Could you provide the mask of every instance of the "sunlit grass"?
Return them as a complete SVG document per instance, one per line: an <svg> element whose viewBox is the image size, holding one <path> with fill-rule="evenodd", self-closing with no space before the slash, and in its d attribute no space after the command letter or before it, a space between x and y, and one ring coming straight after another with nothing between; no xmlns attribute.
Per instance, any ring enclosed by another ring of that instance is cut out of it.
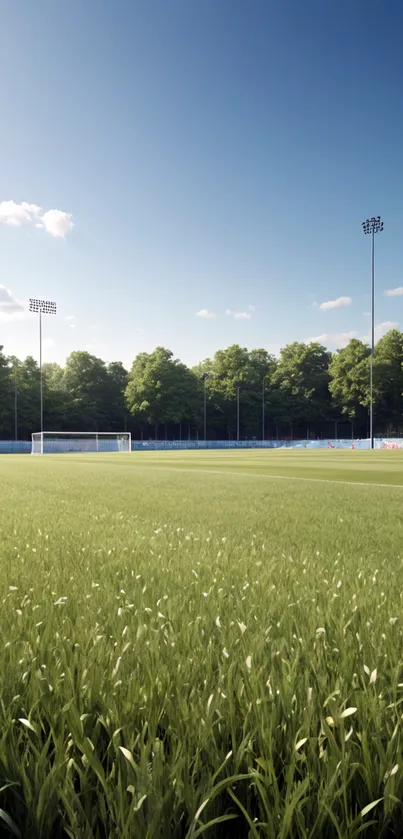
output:
<svg viewBox="0 0 403 839"><path fill-rule="evenodd" d="M403 655L402 610L403 572L403 460L398 453L304 452L104 455L1 459L0 493L1 516L0 731L0 835L30 837L134 837L186 839L198 837L356 837L401 836ZM320 482L287 480L280 476L321 478ZM350 486L337 480L361 482Z"/></svg>

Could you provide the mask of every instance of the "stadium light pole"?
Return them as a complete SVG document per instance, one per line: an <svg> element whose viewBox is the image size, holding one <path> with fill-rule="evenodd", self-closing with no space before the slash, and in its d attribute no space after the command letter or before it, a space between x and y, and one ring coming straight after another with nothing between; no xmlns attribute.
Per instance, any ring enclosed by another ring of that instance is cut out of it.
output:
<svg viewBox="0 0 403 839"><path fill-rule="evenodd" d="M240 434L240 391L241 387L238 383L237 388L237 441L239 444Z"/></svg>
<svg viewBox="0 0 403 839"><path fill-rule="evenodd" d="M15 428L14 429L15 441L19 440L18 439L18 399L17 376L17 367L16 360L14 360L14 424Z"/></svg>
<svg viewBox="0 0 403 839"><path fill-rule="evenodd" d="M374 239L375 233L382 232L384 226L380 216L366 219L362 224L363 232L371 235L371 349L370 372L370 449L374 448L373 406L373 375L374 361L375 339L375 290L374 267Z"/></svg>
<svg viewBox="0 0 403 839"><path fill-rule="evenodd" d="M204 381L204 441L206 444L207 436L207 386L206 384L210 374L209 372L205 372L202 377Z"/></svg>
<svg viewBox="0 0 403 839"><path fill-rule="evenodd" d="M39 313L39 347L40 369L40 431L43 432L43 385L42 362L42 314L47 314L56 315L57 309L56 303L52 301L47 301L34 298L29 298L29 311L35 313Z"/></svg>
<svg viewBox="0 0 403 839"><path fill-rule="evenodd" d="M262 441L266 440L265 439L265 378L263 375L262 382Z"/></svg>

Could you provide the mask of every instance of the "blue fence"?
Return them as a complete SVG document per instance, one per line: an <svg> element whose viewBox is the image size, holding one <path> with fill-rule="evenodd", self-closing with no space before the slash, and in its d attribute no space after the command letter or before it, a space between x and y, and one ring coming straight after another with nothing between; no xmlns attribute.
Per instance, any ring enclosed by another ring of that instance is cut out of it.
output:
<svg viewBox="0 0 403 839"><path fill-rule="evenodd" d="M174 441L132 441L132 451L145 451L149 450L156 451L222 449L323 449L329 448L346 449L351 449L353 444L355 449L370 449L370 440L366 438L354 440L348 439L336 440L332 439L320 440L305 440L279 441L275 440L263 441L254 440L238 441ZM403 448L403 438L376 438L373 443L376 449L389 448Z"/></svg>
<svg viewBox="0 0 403 839"><path fill-rule="evenodd" d="M31 442L21 441L4 441L0 440L0 454L31 454Z"/></svg>
<svg viewBox="0 0 403 839"><path fill-rule="evenodd" d="M357 440L327 440L259 441L251 440L238 442L234 441L149 441L145 442L137 441L132 441L132 451L164 451L241 449L282 449L286 448L297 449L325 449L329 447L340 449L351 449L353 442L355 449L370 449L370 439L359 439ZM0 441L0 454L31 454L31 442L23 441ZM403 438L376 438L375 443L375 449L403 449Z"/></svg>

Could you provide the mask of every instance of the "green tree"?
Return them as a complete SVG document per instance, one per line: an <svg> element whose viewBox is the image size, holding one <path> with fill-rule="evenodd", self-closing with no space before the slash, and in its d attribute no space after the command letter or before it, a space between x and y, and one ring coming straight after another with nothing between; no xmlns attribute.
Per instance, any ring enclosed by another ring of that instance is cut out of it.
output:
<svg viewBox="0 0 403 839"><path fill-rule="evenodd" d="M262 415L263 381L265 385L265 398L270 406L269 392L271 385L271 380L276 364L275 359L262 348L250 351L235 344L223 350L218 350L212 359L207 359L193 369L200 382L207 372L206 388L208 400L208 429L210 436L220 437L235 436L237 428L237 390L240 389L240 437L262 436Z"/></svg>
<svg viewBox="0 0 403 839"><path fill-rule="evenodd" d="M354 424L357 433L367 434L368 411L369 405L369 366L370 348L358 339L352 339L347 346L334 354L329 367L330 380L329 388L335 407Z"/></svg>
<svg viewBox="0 0 403 839"><path fill-rule="evenodd" d="M70 430L93 431L103 431L109 429L110 404L110 382L107 368L103 360L84 351L73 351L67 359L63 378L69 402Z"/></svg>
<svg viewBox="0 0 403 839"><path fill-rule="evenodd" d="M392 329L383 337L377 343L375 350L374 385L377 401L375 421L375 425L388 426L388 431L393 432L403 425L403 334L397 329Z"/></svg>
<svg viewBox="0 0 403 839"><path fill-rule="evenodd" d="M32 356L28 356L24 361L18 362L16 371L17 379L18 413L18 436L22 439L30 439L31 433L40 430L40 372L38 364Z"/></svg>
<svg viewBox="0 0 403 839"><path fill-rule="evenodd" d="M6 357L3 352L3 348L0 344L0 435L3 439L12 436L13 416L13 398L14 382L10 365L10 361Z"/></svg>
<svg viewBox="0 0 403 839"><path fill-rule="evenodd" d="M305 436L307 427L312 431L318 432L323 424L331 416L331 407L329 391L329 365L331 361L331 353L319 343L315 342L309 344L294 342L281 349L280 358L272 377L272 383L275 389L273 400L278 413L280 422L286 422L294 433L301 433Z"/></svg>
<svg viewBox="0 0 403 839"><path fill-rule="evenodd" d="M121 362L110 362L107 366L107 389L109 405L109 416L108 429L111 431L119 431L126 430L127 418L127 408L125 398L125 393L128 381L128 373Z"/></svg>
<svg viewBox="0 0 403 839"><path fill-rule="evenodd" d="M169 350L158 346L152 353L140 353L133 362L126 389L126 403L135 421L144 429L145 425L153 426L157 435L159 426L177 425L184 421L193 422L200 422L197 409L199 388L196 376L182 363L178 360L173 358L173 353Z"/></svg>
<svg viewBox="0 0 403 839"><path fill-rule="evenodd" d="M64 372L63 368L55 362L47 362L43 364L42 370L44 383L50 390L59 391L65 391Z"/></svg>
<svg viewBox="0 0 403 839"><path fill-rule="evenodd" d="M70 427L70 401L67 395L63 368L58 364L54 362L44 363L42 370L43 376L44 429L54 430L68 431Z"/></svg>
<svg viewBox="0 0 403 839"><path fill-rule="evenodd" d="M235 437L237 429L237 391L240 391L240 437L262 437L262 402L264 386L265 414L265 436L274 436L278 425L279 435L305 436L306 430L326 435L329 431L329 422L339 418L339 413L354 424L354 433L366 435L368 430L370 349L361 341L355 339L332 356L321 344L293 343L285 347L277 361L263 349L248 350L236 344L217 352L191 370L163 347L158 347L151 353L140 353L135 359L129 374L119 360L108 363L86 352L74 352L69 357L64 368L55 363L43 364L44 428L65 431L112 431L127 430L148 432L163 424L166 433L177 437L182 423L182 433L185 437L189 428L203 430L204 375L208 374L206 381L208 438ZM31 356L22 361L14 357L6 358L0 346L0 437L14 437L15 395L17 391L18 436L24 440L40 427L40 374L37 362ZM374 412L376 433L394 433L403 429L403 334L394 328L376 344L374 364Z"/></svg>

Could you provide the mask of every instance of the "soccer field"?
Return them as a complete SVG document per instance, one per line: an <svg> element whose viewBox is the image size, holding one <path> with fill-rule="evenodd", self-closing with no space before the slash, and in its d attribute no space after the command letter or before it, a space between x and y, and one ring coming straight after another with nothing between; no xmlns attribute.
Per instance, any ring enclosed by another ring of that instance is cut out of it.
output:
<svg viewBox="0 0 403 839"><path fill-rule="evenodd" d="M403 644L403 452L249 450L208 452L144 452L128 455L5 456L0 462L2 620L0 624L0 834L38 839L113 837L148 839L224 839L354 837L402 836L403 764L402 760Z"/></svg>

